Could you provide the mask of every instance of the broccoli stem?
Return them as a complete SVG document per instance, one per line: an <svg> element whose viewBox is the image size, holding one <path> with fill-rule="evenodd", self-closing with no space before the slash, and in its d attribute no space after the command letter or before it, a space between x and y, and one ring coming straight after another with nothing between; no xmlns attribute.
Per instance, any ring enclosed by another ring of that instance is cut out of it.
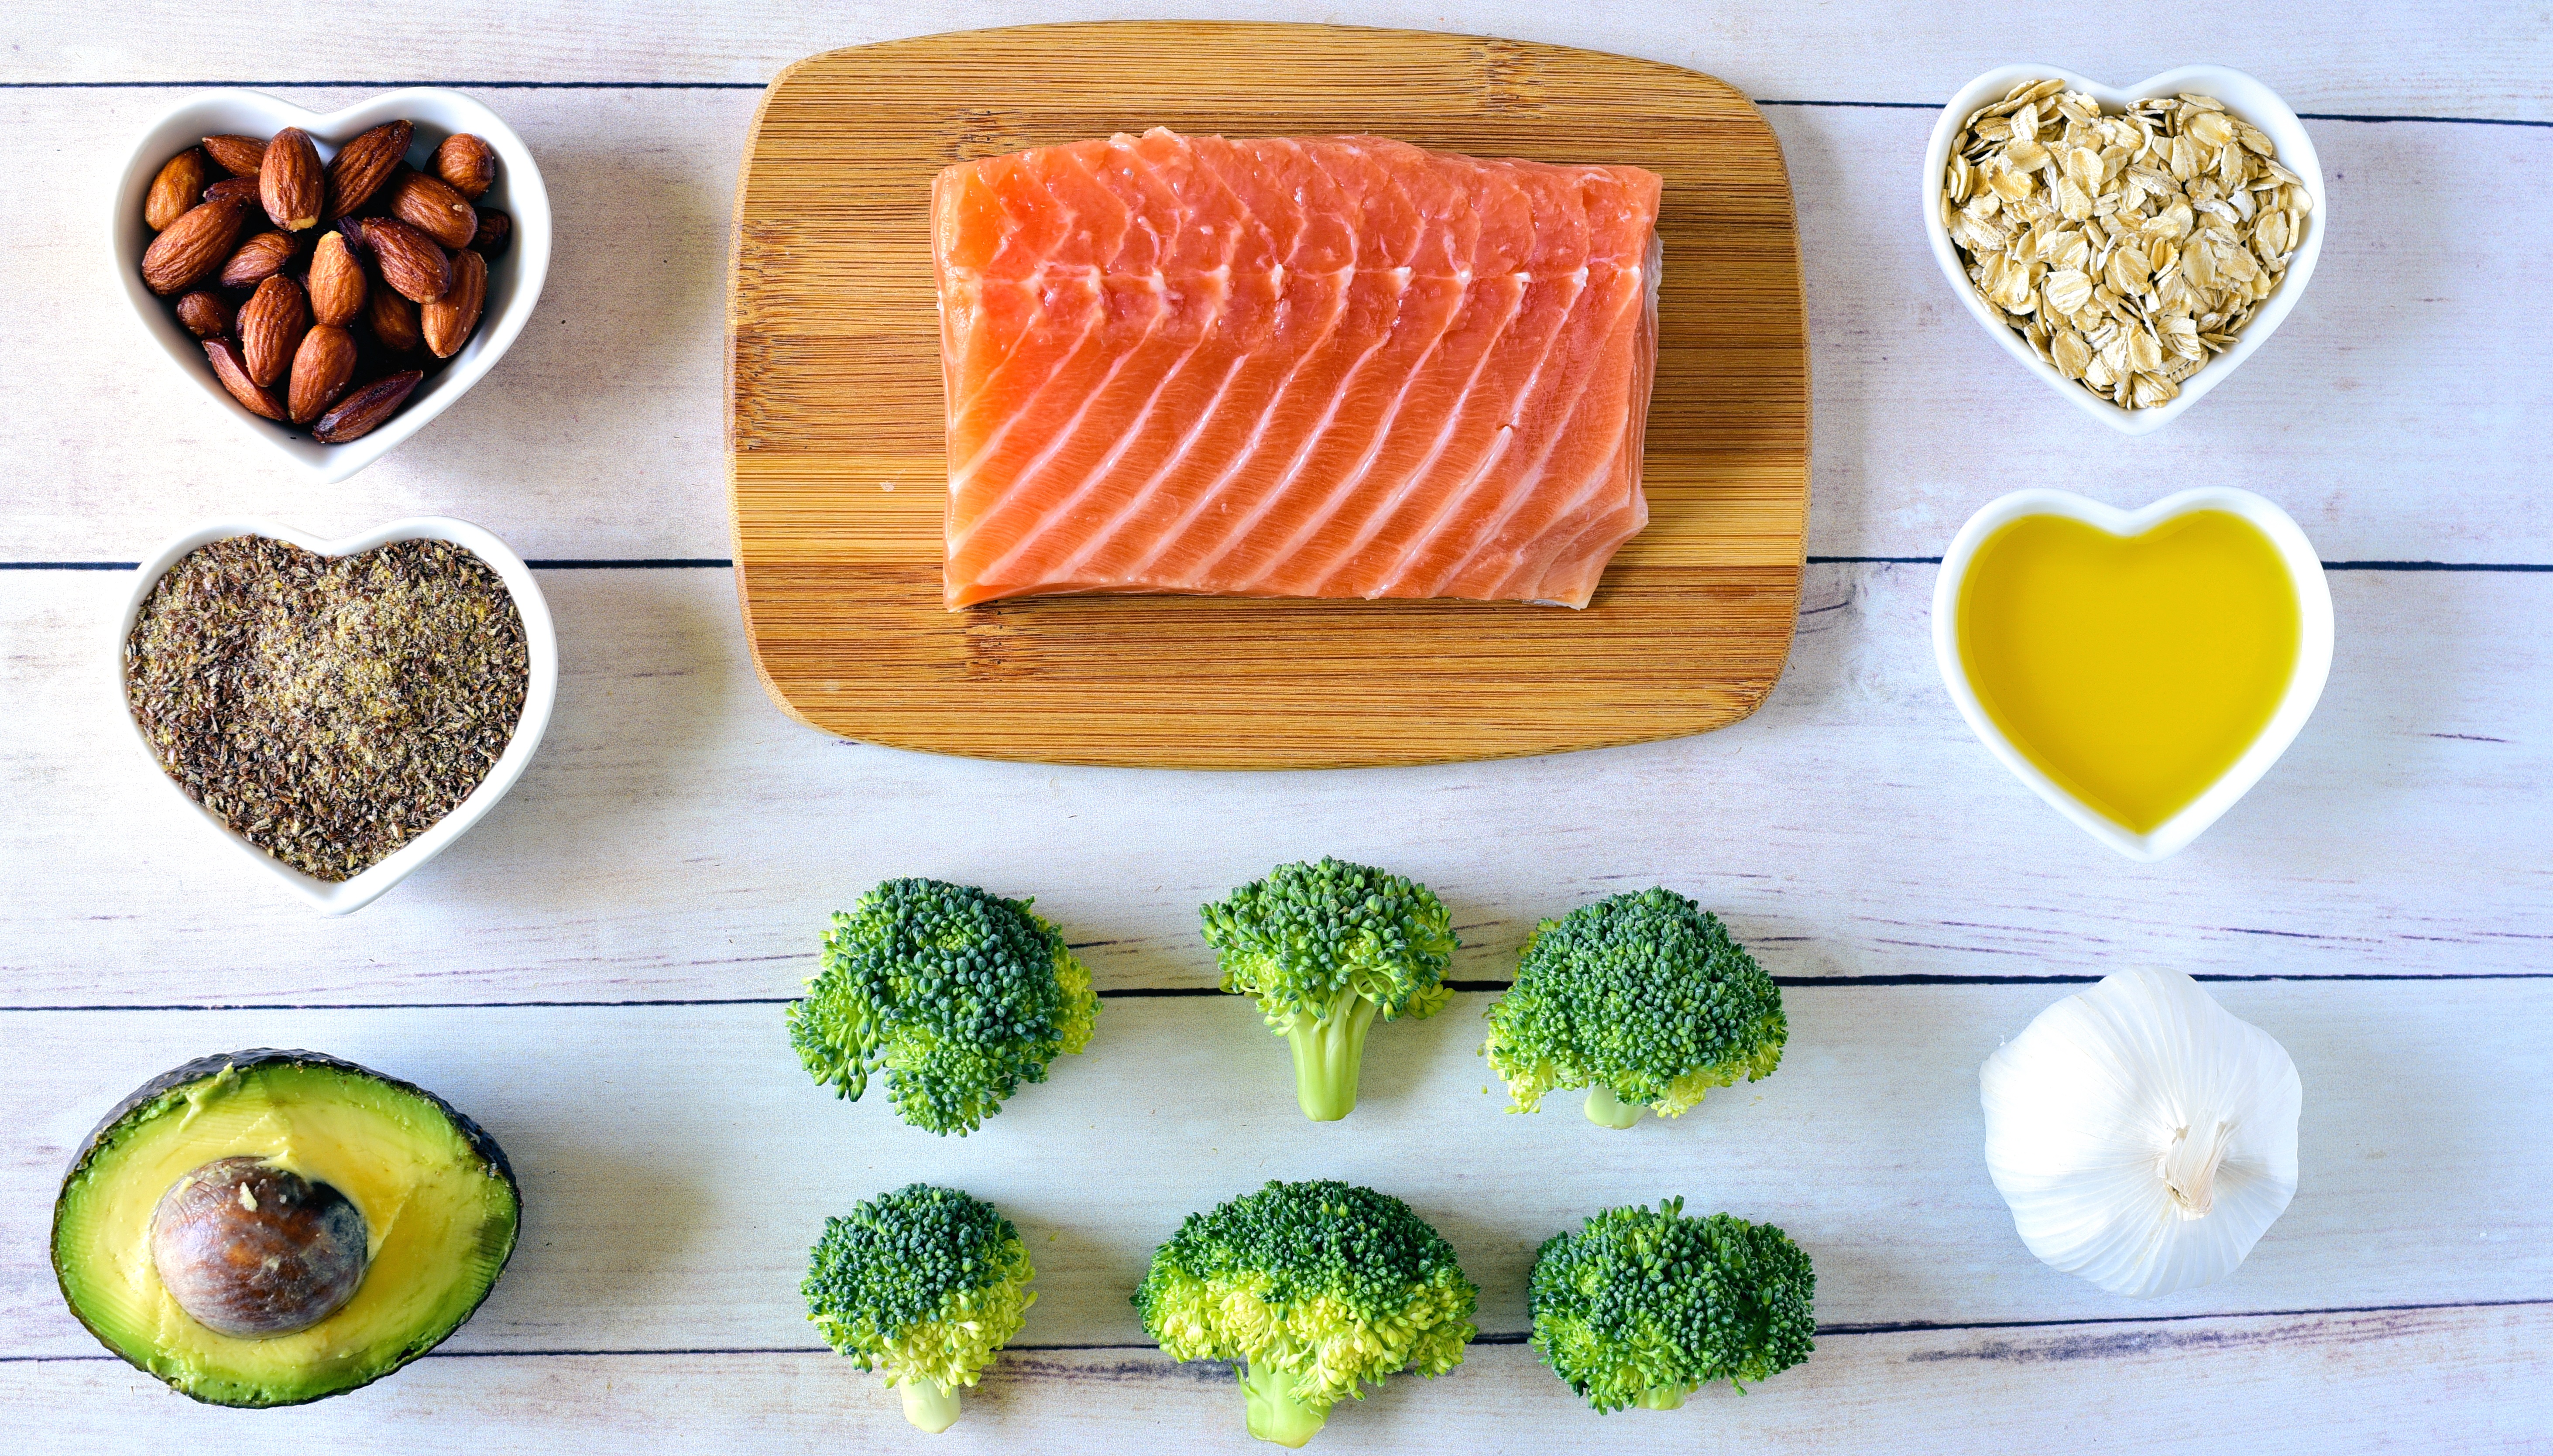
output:
<svg viewBox="0 0 2553 1456"><path fill-rule="evenodd" d="M1633 1402L1640 1407L1659 1410L1681 1409L1692 1388L1682 1385L1669 1385L1649 1388L1641 1393Z"/></svg>
<svg viewBox="0 0 2553 1456"><path fill-rule="evenodd" d="M1307 1023L1299 1014L1287 1034L1293 1057L1299 1105L1307 1117L1315 1121L1342 1120L1356 1105L1363 1048L1378 1009L1376 1002L1350 992L1345 992L1321 1019Z"/></svg>
<svg viewBox="0 0 2553 1456"><path fill-rule="evenodd" d="M928 1433L942 1433L953 1424L960 1414L960 1400L957 1389L914 1376L903 1381L899 1386L906 1417L911 1424Z"/></svg>
<svg viewBox="0 0 2553 1456"><path fill-rule="evenodd" d="M1619 1131L1631 1128L1646 1109L1643 1104L1621 1102L1610 1087L1599 1083L1589 1089L1585 1104L1586 1115L1591 1122Z"/></svg>
<svg viewBox="0 0 2553 1456"><path fill-rule="evenodd" d="M1248 1362L1239 1373L1246 1399L1248 1429L1253 1437L1290 1448L1300 1448L1326 1424L1326 1407L1314 1408L1296 1400L1292 1375L1272 1362Z"/></svg>

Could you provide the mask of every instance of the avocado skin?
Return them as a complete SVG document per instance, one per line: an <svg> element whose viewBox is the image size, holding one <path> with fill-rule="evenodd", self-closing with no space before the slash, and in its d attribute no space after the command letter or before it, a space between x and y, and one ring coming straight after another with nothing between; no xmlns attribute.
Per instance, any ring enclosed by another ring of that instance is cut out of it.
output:
<svg viewBox="0 0 2553 1456"><path fill-rule="evenodd" d="M85 1137L65 1171L49 1230L49 1255L64 1304L87 1331L108 1350L158 1380L158 1373L124 1355L90 1320L74 1298L56 1254L65 1196L106 1134L133 1113L171 1091L218 1074L228 1067L244 1072L261 1065L291 1064L316 1066L377 1081L421 1098L447 1117L477 1157L500 1176L511 1194L520 1220L521 1189L502 1148L481 1126L440 1097L416 1085L336 1057L308 1051L262 1048L200 1057L150 1079L121 1101ZM223 1408L281 1408L332 1398L367 1386L401 1369L439 1344L439 1340L407 1350L363 1381L316 1395L271 1401L252 1407L231 1405L172 1385L168 1387L191 1400ZM520 1241L519 1223L516 1235L484 1291L444 1337L464 1326L495 1289Z"/></svg>

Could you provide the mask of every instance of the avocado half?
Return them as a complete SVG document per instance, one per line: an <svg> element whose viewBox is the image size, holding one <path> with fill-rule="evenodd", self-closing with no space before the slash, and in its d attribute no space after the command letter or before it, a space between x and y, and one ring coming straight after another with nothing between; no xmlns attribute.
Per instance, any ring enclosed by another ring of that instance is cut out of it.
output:
<svg viewBox="0 0 2553 1456"><path fill-rule="evenodd" d="M154 1078L123 1100L84 1141L64 1177L55 1212L51 1248L57 1281L70 1311L109 1349L191 1399L225 1406L262 1407L305 1403L370 1384L428 1352L469 1319L491 1291L516 1245L520 1192L504 1153L481 1127L433 1094L343 1060L309 1052L261 1049L200 1058ZM259 1339L221 1333L190 1316L161 1280L153 1250L154 1215L166 1193L209 1163L249 1157L342 1192L362 1214L370 1246L361 1284L343 1304L305 1328Z"/></svg>

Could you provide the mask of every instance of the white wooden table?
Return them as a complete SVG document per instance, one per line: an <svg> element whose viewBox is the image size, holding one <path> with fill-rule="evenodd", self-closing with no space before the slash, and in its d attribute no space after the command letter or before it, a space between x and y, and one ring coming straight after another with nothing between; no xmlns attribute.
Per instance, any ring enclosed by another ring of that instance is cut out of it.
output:
<svg viewBox="0 0 2553 1456"><path fill-rule="evenodd" d="M1643 55L1717 73L1767 104L1797 187L1816 348L1814 562L1790 670L1758 717L1706 738L1540 760L1401 771L1216 777L984 764L844 744L789 723L754 682L724 562L721 275L737 160L762 81L803 54L910 33L1131 12L1086 0L810 6L656 0L571 17L508 4L113 7L22 0L0 22L8 266L0 292L0 1401L19 1449L159 1452L278 1434L360 1450L830 1452L920 1447L889 1395L814 1338L795 1288L823 1215L917 1176L995 1198L1033 1240L1043 1299L941 1449L1242 1450L1241 1400L1222 1368L1172 1365L1147 1344L1125 1296L1178 1216L1275 1176L1344 1176L1402 1193L1449 1234L1483 1288L1482 1343L1449 1379L1400 1381L1335 1415L1316 1449L2081 1450L2553 1448L2553 499L2544 475L2553 340L2553 36L2540 7L2179 7L1997 9L1966 0L1802 5L1164 5L1161 10L1477 30ZM126 564L200 517L268 513L331 535L413 510L473 518L544 563L566 672L548 743L514 794L446 856L355 919L317 919L207 846L115 732L106 653ZM538 319L482 388L377 468L328 490L281 478L140 337L102 261L107 188L144 120L198 84L256 84L321 109L411 79L479 92L536 148L558 207L559 248ZM45 1259L50 1201L75 1140L133 1084L193 1055L261 1044L324 1049L425 1083L484 1121L511 1152L528 1199L523 1248L489 1305L439 1353L379 1386L305 1409L250 1415L190 1405L100 1351L63 1311ZM2028 482L2135 504L2199 479L2241 482L2283 503L2331 562L2340 646L2321 711L2272 776L2191 849L2157 867L2126 864L2037 803L1969 739L1930 665L1930 558L1982 500ZM2126 82L2192 58L2250 68L2306 113L2332 188L2330 245L2302 305L2240 376L2156 438L2122 440L2021 375L1961 312L1924 251L1911 176L1938 103L1972 72L2032 57ZM1531 921L1596 895L1664 881L1717 906L1785 982L1794 1035L1781 1072L1673 1124L1599 1134L1569 1110L1506 1118L1474 1054L1486 993L1375 1038L1355 1118L1315 1128L1292 1109L1280 1045L1212 984L1193 906L1281 859L1327 852L1395 865L1456 907L1467 981L1501 980ZM2021 1247L1980 1163L1977 1064L2070 983L2145 961L2185 967L2291 1049L2307 1086L2299 1194L2232 1281L2148 1303L2117 1299L2038 1265ZM942 1142L817 1090L794 1064L779 1024L826 916L879 877L918 872L1030 893L1072 934L1108 997L1098 1042L970 1140ZM1714 1391L1674 1414L1590 1415L1523 1349L1523 1272L1535 1242L1595 1207L1674 1193L1787 1227L1820 1270L1818 1354L1744 1398Z"/></svg>

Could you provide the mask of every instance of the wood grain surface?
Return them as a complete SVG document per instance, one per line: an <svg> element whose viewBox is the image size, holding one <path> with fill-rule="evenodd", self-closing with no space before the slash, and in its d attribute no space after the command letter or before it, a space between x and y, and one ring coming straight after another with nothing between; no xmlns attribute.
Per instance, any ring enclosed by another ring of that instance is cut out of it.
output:
<svg viewBox="0 0 2553 1456"><path fill-rule="evenodd" d="M2534 1305L2098 1321L2061 1327L1826 1332L1812 1362L1740 1395L1721 1387L1693 1397L1681 1410L1593 1417L1518 1344L1475 1345L1460 1368L1430 1383L1411 1377L1336 1408L1312 1451L1533 1456L1578 1452L2152 1452L2196 1429L2210 1447L2261 1456L2323 1456L2353 1451L2541 1452L2542 1383L2553 1376L2553 1311ZM905 1424L894 1394L829 1352L793 1350L430 1355L391 1380L319 1404L260 1413L256 1427L318 1449L410 1450L397 1437L452 1430L467 1411L473 1452L499 1456L601 1452L638 1456L836 1456L846 1452L909 1451L937 1456L1266 1451L1242 1433L1241 1396L1226 1365L1172 1363L1152 1348L1013 1349L964 1400L966 1414L944 1434L924 1438ZM148 1376L102 1358L0 1366L0 1408L45 1411L37 1448L89 1453L123 1450L137 1402L158 1410L155 1431L173 1441L231 1439L243 1421L161 1394Z"/></svg>
<svg viewBox="0 0 2553 1456"><path fill-rule="evenodd" d="M2309 120L2338 215L2402 220L2399 228L2335 227L2308 295L2266 348L2196 410L2131 447L2055 394L2018 392L2002 349L1949 296L1911 212L1908 184L1935 115L1914 98L1946 95L1976 64L1927 90L1910 76L1892 105L1762 105L1793 176L1814 357L1811 557L1933 556L1974 507L2017 484L2054 484L2132 509L2191 479L2235 479L2275 495L2330 561L2553 562L2553 501L2529 441L2535 420L2553 416L2553 291L2525 288L2493 238L2553 230L2553 191L2529 185L2553 127ZM118 174L133 136L194 85L0 91L0 127L54 163L0 193L20 283L0 292L0 357L46 359L7 382L30 406L0 526L0 560L131 560L212 514L259 513L337 535L403 513L458 510L534 559L728 559L733 548L725 448L726 266L738 166L761 89L537 86L474 91L535 145L563 227L614 245L561 242L537 318L488 380L405 447L330 493L284 475L173 366L136 350L133 324L102 306L93 235L57 220L89 215L93 178ZM1757 68L1754 96L1797 95L1855 65L1840 38L1797 56L1702 49L1663 35L1654 54L1729 75ZM378 88L269 85L316 111L357 103ZM2253 66L2306 108L2284 60ZM2318 109L2383 109L2323 96Z"/></svg>
<svg viewBox="0 0 2553 1456"><path fill-rule="evenodd" d="M1714 78L1649 61L1516 42L1422 33L1282 25L1125 23L983 31L833 52L789 67L765 95L739 184L730 316L730 440L737 564L748 631L763 678L782 707L811 725L871 741L987 757L1137 766L1271 768L1440 762L1634 742L1716 728L1754 711L1780 672L1790 639L1808 510L1808 359L1791 192L1777 139L1744 97ZM1641 165L1665 176L1659 358L1643 479L1653 520L1615 558L1592 607L1110 596L1029 599L946 613L939 584L946 458L926 209L930 179L949 162L1150 127L1240 136L1369 132L1467 155Z"/></svg>
<svg viewBox="0 0 2553 1456"><path fill-rule="evenodd" d="M655 1426L694 1433L712 1451L923 1449L876 1380L821 1348L796 1289L823 1217L915 1177L968 1187L1016 1219L1039 1270L1039 1302L968 1401L952 1450L999 1438L1041 1450L1243 1450L1239 1395L1223 1365L1175 1366L1149 1345L1127 1296L1179 1215L1275 1177L1337 1176L1390 1189L1446 1234L1482 1293L1479 1339L1450 1379L1397 1378L1337 1413L1318 1449L1608 1450L1628 1431L1675 1448L1977 1450L1957 1407L2033 1452L2152 1448L2098 1429L2147 1402L2219 1428L2265 1432L2317 1400L2347 1400L2351 1424L2418 1406L2414 1369L2461 1387L2432 1415L2477 1436L2525 1430L2532 1383L2550 1374L2553 1154L2532 1112L2553 1100L2553 984L2218 985L2227 1008L2277 1035L2305 1077L2305 1176L2290 1207L2232 1280L2147 1301L2116 1298L2028 1258L1983 1168L1975 1065L2060 989L2030 985L1791 989L1792 1040L1779 1072L1621 1135L1592 1127L1562 1098L1534 1117L1505 1114L1475 1054L1488 995L1464 994L1431 1020L1377 1029L1356 1114L1316 1126L1293 1109L1284 1048L1238 997L1111 997L1092 1043L966 1140L902 1127L879 1097L841 1103L788 1059L778 1004L243 1011L207 1018L90 1011L0 1014L11 1038L61 1050L0 1086L0 1116L22 1131L0 1183L0 1400L63 1400L71 1431L178 1438L240 1417L194 1408L103 1355L61 1312L43 1264L45 1217L59 1164L137 1064L159 1067L208 1047L306 1040L437 1089L503 1143L524 1184L524 1243L486 1307L437 1355L380 1387L259 1422L258 1431L393 1431L414 1411L434 1430L466 1417L503 1450L517 1424L571 1439L570 1450L645 1449ZM1722 1387L1670 1413L1593 1417L1518 1344L1532 1249L1595 1207L1675 1194L1783 1226L1818 1261L1817 1352L1741 1397ZM2416 1079L2365 1074L2375 1063L2423 1069Z"/></svg>
<svg viewBox="0 0 2553 1456"><path fill-rule="evenodd" d="M454 1350L821 1348L797 1288L824 1217L910 1180L944 1181L993 1201L1024 1230L1041 1293L1019 1338L1030 1345L1147 1344L1129 1298L1155 1251L1184 1216L1275 1178L1337 1177L1392 1191L1445 1234L1481 1290L1478 1328L1491 1339L1524 1332L1526 1272L1541 1241L1598 1208L1673 1196L1781 1225L1815 1258L1822 1328L1966 1325L2482 1301L2553 1288L2553 1142L2535 1135L2534 1110L2553 1103L2553 1052L2534 1031L2553 1013L2553 983L2217 983L2210 992L2287 1047L2308 1089L2298 1134L2305 1170L2293 1202L2233 1279L2147 1301L2118 1298L2030 1258L1983 1167L1978 1065L2065 988L2024 984L1789 987L1783 995L1792 1035L1777 1072L1617 1136L1588 1123L1570 1094L1516 1116L1479 1055L1492 992L1465 991L1429 1020L1379 1026L1369 1042L1358 1108L1340 1123L1311 1124L1294 1105L1287 1051L1244 997L1111 993L1087 1052L1060 1060L970 1137L943 1139L902 1124L880 1093L847 1103L808 1077L788 1050L782 1003L412 1008L395 1018L361 1009L239 1009L215 1023L111 1010L0 1012L8 1035L79 1052L0 1084L0 1104L22 1155L0 1170L0 1350L55 1357L98 1353L50 1288L44 1232L60 1170L95 1119L149 1075L212 1050L306 1043L428 1087L485 1126L506 1150L524 1186L524 1242L490 1301L454 1339ZM2427 1069L2417 1085L2352 1073L2371 1055ZM1840 1136L1886 1155L1824 1153ZM533 1077L523 1047L548 1049Z"/></svg>
<svg viewBox="0 0 2553 1456"><path fill-rule="evenodd" d="M2188 850L2157 864L2129 864L2036 800L1965 730L1931 661L1929 565L1812 565L1792 663L1759 714L1711 735L1532 760L1340 772L1163 772L958 760L848 743L789 722L758 689L724 570L624 568L541 572L562 641L562 679L549 736L512 795L407 884L350 921L317 919L222 851L120 739L100 647L127 584L112 572L0 573L0 700L23 708L0 752L13 812L0 816L0 864L16 866L23 893L0 896L0 1005L404 1004L790 996L814 969L814 936L829 914L878 878L919 872L1033 896L1078 946L1102 990L1212 987L1195 908L1281 860L1326 852L1399 867L1446 896L1462 939L1457 979L1503 979L1537 918L1621 888L1670 883L1712 905L1783 979L2096 976L2127 955L2207 975L2456 977L2553 972L2553 850L2535 809L2553 768L2553 644L2535 626L2553 614L2553 573L2333 572L2341 650L2318 712L2275 770Z"/></svg>

